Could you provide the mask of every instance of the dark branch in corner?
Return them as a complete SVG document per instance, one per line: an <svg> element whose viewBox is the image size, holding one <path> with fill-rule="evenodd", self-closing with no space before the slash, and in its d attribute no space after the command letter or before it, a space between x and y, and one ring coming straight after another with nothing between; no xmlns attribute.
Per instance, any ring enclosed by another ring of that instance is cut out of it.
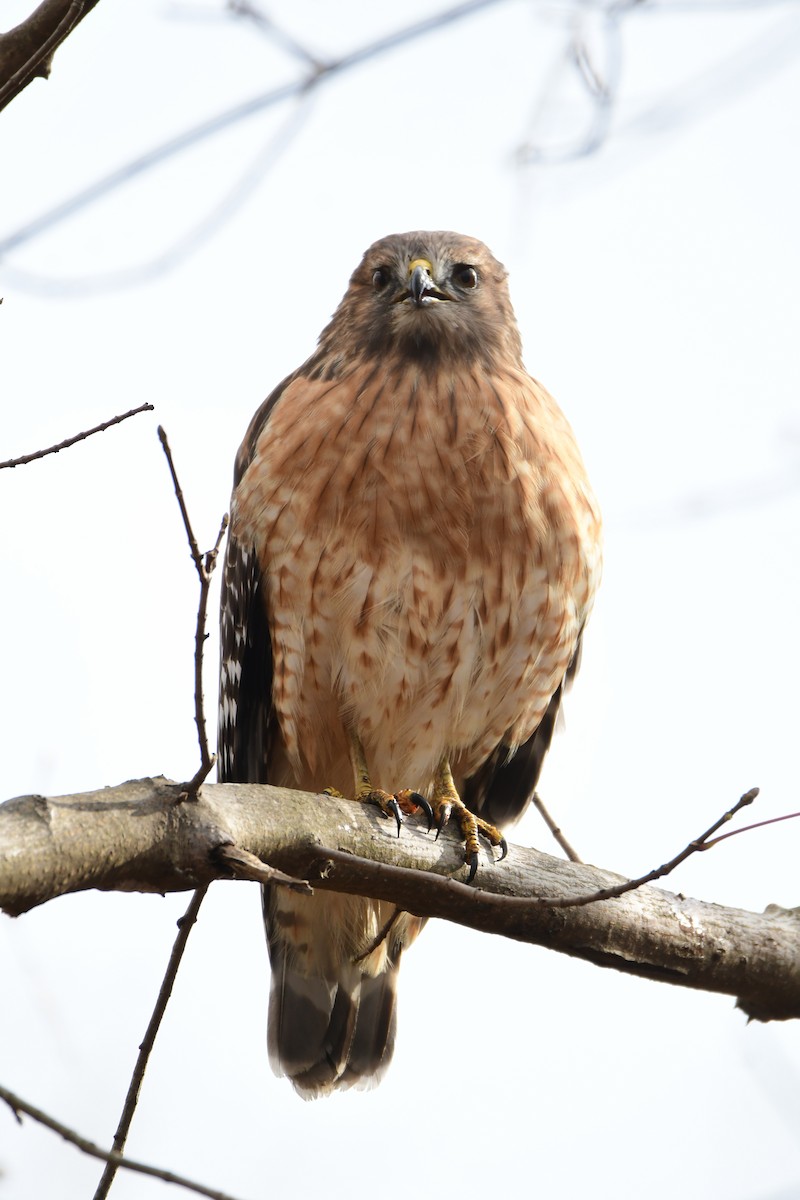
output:
<svg viewBox="0 0 800 1200"><path fill-rule="evenodd" d="M48 78L53 54L79 23L97 4L99 0L43 0L32 14L19 25L0 36L0 110L7 106L35 77Z"/></svg>
<svg viewBox="0 0 800 1200"><path fill-rule="evenodd" d="M0 1085L0 1099L8 1104L17 1118L21 1122L20 1114L25 1114L58 1134L65 1140L88 1155L114 1164L130 1171L150 1176L183 1187L211 1200L236 1200L231 1195L218 1190L209 1188L170 1171L148 1165L122 1156L116 1153L105 1151L94 1143L78 1134L73 1130L22 1099L11 1091Z"/></svg>
<svg viewBox="0 0 800 1200"><path fill-rule="evenodd" d="M150 403L145 403L136 408L114 417L90 429L81 432L53 446L16 458L0 462L0 469L17 467L35 461L51 454L55 454L93 435L104 431L130 418L143 412L154 411L154 405Z"/></svg>

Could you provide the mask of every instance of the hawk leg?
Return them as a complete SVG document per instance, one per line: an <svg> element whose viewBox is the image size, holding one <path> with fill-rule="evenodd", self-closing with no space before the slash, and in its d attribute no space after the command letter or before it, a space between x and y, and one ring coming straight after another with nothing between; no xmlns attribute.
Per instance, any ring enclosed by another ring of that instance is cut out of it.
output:
<svg viewBox="0 0 800 1200"><path fill-rule="evenodd" d="M364 803L375 804L386 818L393 817L396 822L398 837L405 819L404 814L413 814L422 808L426 815L429 831L433 821L433 811L429 802L421 794L407 789L391 794L373 787L362 743L357 734L350 732L350 756L355 778L355 800ZM326 788L325 793L333 795L342 795L332 788Z"/></svg>
<svg viewBox="0 0 800 1200"><path fill-rule="evenodd" d="M478 838L479 833L494 847L500 847L500 861L508 854L507 840L497 828L471 812L461 799L455 786L447 757L441 760L436 773L431 801L437 830L436 838L453 815L457 819L465 842L465 863L469 866L468 883L474 879L477 869L480 844Z"/></svg>

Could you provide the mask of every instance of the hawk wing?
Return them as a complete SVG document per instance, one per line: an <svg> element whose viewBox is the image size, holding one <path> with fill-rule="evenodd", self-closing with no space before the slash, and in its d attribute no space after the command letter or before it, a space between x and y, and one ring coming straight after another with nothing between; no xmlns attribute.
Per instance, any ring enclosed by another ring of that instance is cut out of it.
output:
<svg viewBox="0 0 800 1200"><path fill-rule="evenodd" d="M530 804L536 789L543 764L557 725L563 694L571 685L580 664L582 637L581 632L574 654L564 678L552 696L546 711L533 735L512 754L509 744L501 742L477 770L463 782L461 794L469 809L491 823L503 827L520 819Z"/></svg>
<svg viewBox="0 0 800 1200"><path fill-rule="evenodd" d="M266 601L266 582L254 548L240 544L231 524L227 546L221 593L220 622L220 678L218 732L219 778L221 782L270 783L269 768L278 732L272 701L272 655ZM276 403L290 381L290 376L273 391L254 416L236 460L234 475L234 492L249 464L258 437Z"/></svg>

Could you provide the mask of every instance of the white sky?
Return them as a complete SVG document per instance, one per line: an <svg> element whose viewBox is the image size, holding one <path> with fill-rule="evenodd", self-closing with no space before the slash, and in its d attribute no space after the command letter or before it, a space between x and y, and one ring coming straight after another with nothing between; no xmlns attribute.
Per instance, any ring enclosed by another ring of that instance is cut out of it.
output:
<svg viewBox="0 0 800 1200"><path fill-rule="evenodd" d="M800 10L796 4L643 6L621 19L619 91L606 141L594 155L558 165L516 166L519 144L579 145L594 113L561 56L578 7L508 2L328 81L299 111L279 106L232 127L11 252L0 265L0 458L27 453L149 400L158 410L50 459L0 474L2 795L80 791L155 772L183 779L196 769L191 670L197 586L154 426L166 425L200 543L210 545L228 501L233 456L251 414L266 392L309 353L366 245L402 228L451 228L483 238L508 267L529 368L554 393L574 425L606 516L606 574L565 725L542 779L545 798L586 860L635 875L673 855L755 783L763 789L753 820L797 810L800 569L799 243ZM284 1192L398 1200L456 1190L556 1197L784 1200L800 1196L800 1037L796 1025L748 1027L731 1000L633 980L542 951L434 923L403 961L396 1060L380 1089L306 1105L270 1073L265 1048L267 961L254 885L216 886L196 928L146 1080L128 1152L251 1200ZM50 82L37 81L0 116L0 240L106 173L205 118L295 77L303 67L246 22L222 19L222 5L105 0L58 52ZM87 1135L108 1144L186 896L165 898L90 894L66 898L0 927L0 1081ZM798 904L798 824L789 822L737 838L686 863L669 883L675 890L743 908ZM50 1134L0 1108L0 1198L90 1197L99 1168ZM332 58L437 7L275 0L269 14L321 57ZM238 209L174 269L125 288L100 286L160 256L221 205L289 119L304 123ZM120 1175L114 1197L166 1196L165 1185ZM612 44L588 13L582 27L601 72ZM513 832L516 841L554 849L535 813ZM216 637L208 646L207 704L214 712ZM30 7L14 0L2 8L9 27Z"/></svg>

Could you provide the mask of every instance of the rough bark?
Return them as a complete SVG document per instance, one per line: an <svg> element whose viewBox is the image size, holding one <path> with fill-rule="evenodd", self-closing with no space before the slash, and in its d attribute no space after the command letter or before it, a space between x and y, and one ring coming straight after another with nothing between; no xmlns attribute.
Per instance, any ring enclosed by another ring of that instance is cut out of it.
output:
<svg viewBox="0 0 800 1200"><path fill-rule="evenodd" d="M53 798L25 796L0 804L0 909L15 916L62 894L88 889L163 892L190 889L218 878L265 878L272 867L315 887L380 897L418 915L444 918L472 928L543 946L604 966L674 984L733 995L748 1017L762 1020L800 1018L800 911L769 906L763 915L729 908L645 886L614 899L559 908L566 899L582 897L622 882L621 877L595 867L568 862L535 850L512 845L502 866L482 861L475 884L467 887L459 840L450 830L437 840L416 819L407 821L400 838L376 809L340 799L257 785L204 785L197 800L186 799L180 785L158 778L133 781L96 792Z"/></svg>

